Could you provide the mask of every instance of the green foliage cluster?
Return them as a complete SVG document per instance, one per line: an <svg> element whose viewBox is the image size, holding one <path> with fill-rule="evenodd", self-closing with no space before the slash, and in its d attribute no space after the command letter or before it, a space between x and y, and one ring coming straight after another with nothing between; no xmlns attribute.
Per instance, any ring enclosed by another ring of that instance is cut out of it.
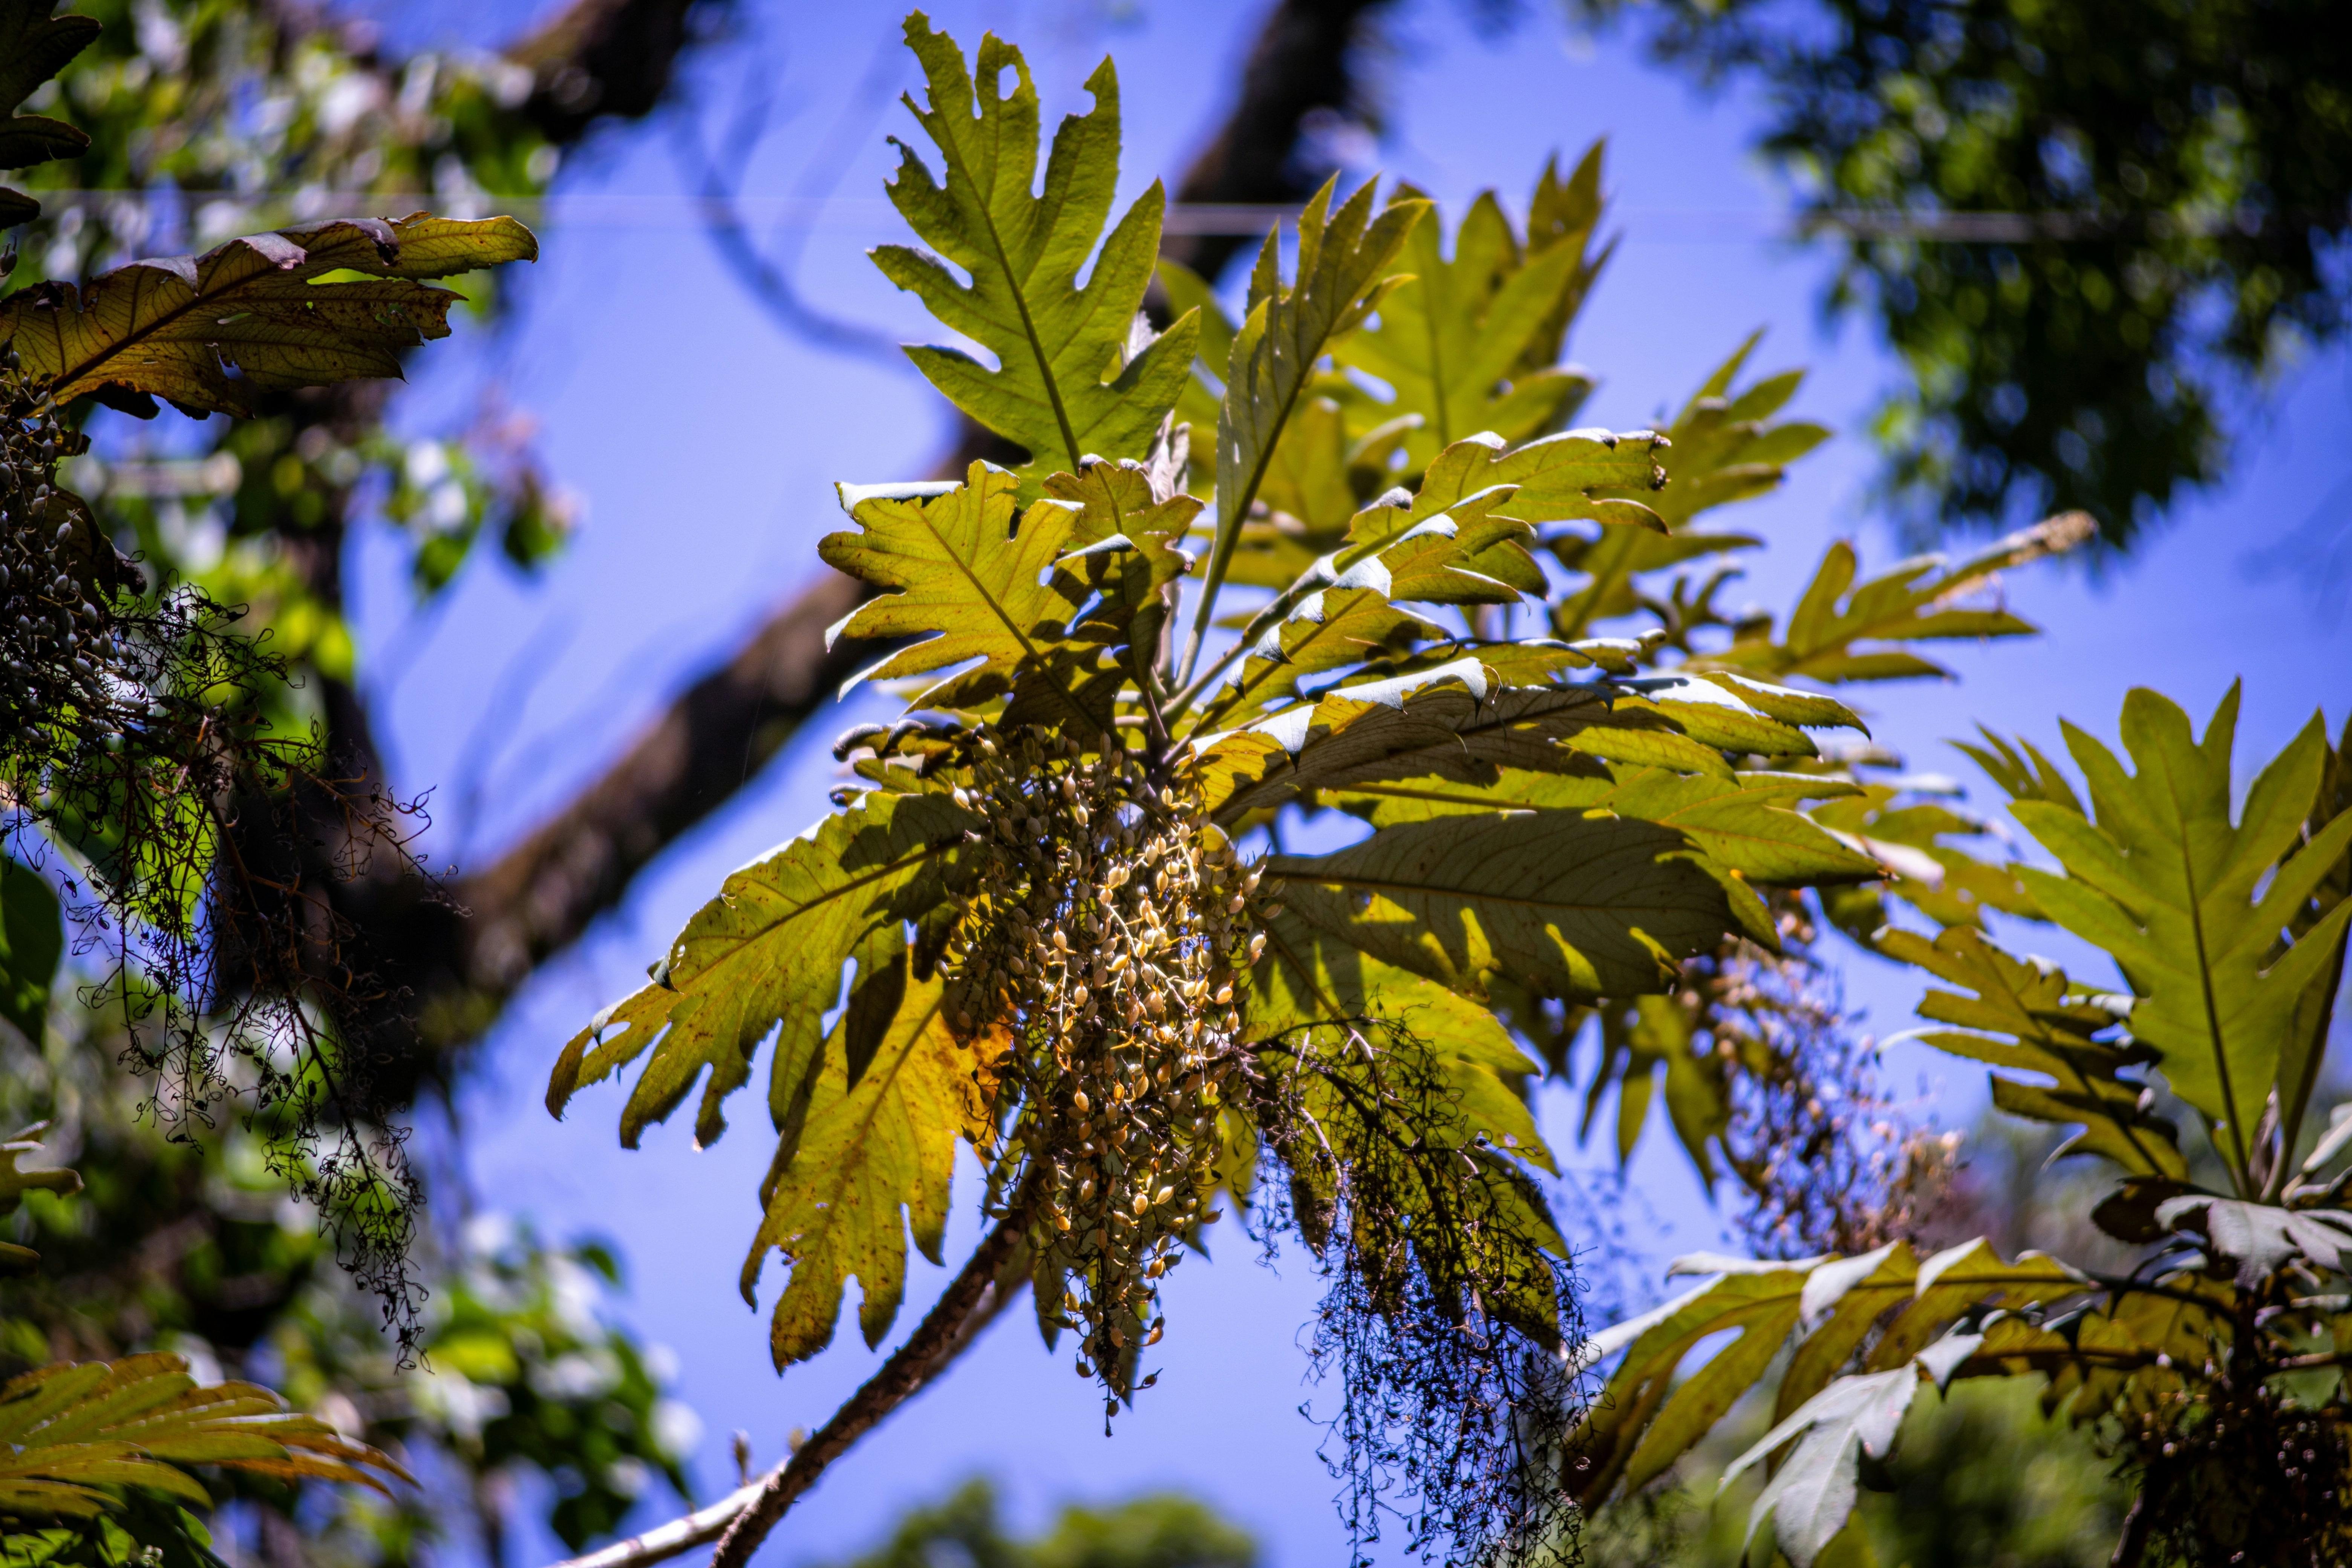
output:
<svg viewBox="0 0 2352 1568"><path fill-rule="evenodd" d="M1161 207L1156 186L1112 223L1119 99L1108 62L1046 146L1020 53L991 37L968 58L918 13L906 24L929 96L908 100L937 163L906 150L891 196L939 257L886 247L877 264L992 358L911 350L934 385L1027 458L940 482L839 487L854 528L824 541L824 557L876 591L835 632L884 644L858 681L888 682L908 716L843 737L856 776L832 816L735 873L626 996L566 1046L550 1084L550 1109L634 1067L620 1131L630 1146L698 1092L697 1141L715 1139L763 1052L774 1146L743 1281L751 1297L772 1248L790 1266L771 1329L779 1368L824 1348L854 1273L869 1345L895 1321L908 1237L937 1260L959 1142L987 1172L978 1205L993 1229L940 1308L827 1430L856 1435L970 1337L952 1317L1028 1282L1047 1342L1071 1328L1111 1410L1150 1384L1160 1279L1213 1215L1200 1184L1223 1185L1267 1239L1293 1235L1331 1279L1315 1351L1346 1387L1332 1458L1360 1542L1401 1518L1412 1547L1484 1560L1543 1539L1573 1489L1557 1458L1568 1389L1540 1368L1578 1336L1566 1258L1538 1180L1553 1163L1524 1103L1532 1037L1563 1075L1575 1032L1683 986L1688 966L1783 952L1795 889L1878 882L1899 847L1829 822L1871 790L1813 731L1862 726L1827 686L1941 673L1922 645L2032 632L1988 595L1998 574L2083 541L2086 521L2061 518L1965 562L1917 561L1872 579L1846 544L1832 549L1787 621L1716 604L1750 536L1706 530L1707 510L1767 491L1825 432L1777 418L1800 378L1740 381L1751 343L1725 362L1663 432L1569 428L1588 383L1556 367L1599 267L1601 153L1543 174L1522 226L1488 194L1453 226L1418 192L1324 189L1300 215L1295 252L1269 234L1234 313L1199 278L1161 266L1175 319L1160 330L1140 314ZM1741 1065L1681 1049L1616 1059L1595 1091L1656 1071L1697 1158L1732 1116ZM740 1563L823 1460L780 1468L729 1532L719 1560ZM1300 854L1296 835L1335 811L1369 831L1344 847Z"/></svg>
<svg viewBox="0 0 2352 1568"><path fill-rule="evenodd" d="M433 1283L418 1346L428 1370L403 1372L383 1339L380 1309L341 1273L312 1213L286 1202L258 1131L231 1125L203 1143L167 1143L138 1122L135 1087L112 1066L114 1037L53 1027L42 1045L0 1047L0 1121L54 1116L47 1139L87 1173L78 1195L26 1194L10 1242L38 1247L41 1268L12 1283L0 1313L0 1373L11 1376L58 1361L108 1359L152 1345L271 1384L296 1408L320 1413L433 1483L379 1494L247 1477L215 1479L216 1495L249 1505L226 1529L231 1549L251 1549L259 1511L308 1520L312 1561L395 1567L470 1545L495 1558L514 1530L518 1482L536 1475L549 1483L551 1528L573 1547L606 1531L656 1485L684 1494L692 1417L668 1395L659 1358L609 1320L618 1266L603 1247L552 1247L496 1215L477 1215L424 1258ZM141 1494L122 1498L131 1537L158 1542Z"/></svg>
<svg viewBox="0 0 2352 1568"><path fill-rule="evenodd" d="M1923 1383L1943 1391L1957 1378L2032 1379L2045 1409L2101 1432L2137 1487L2116 1562L2338 1562L2352 1461L2343 1377L2352 1226L2340 1164L2352 1117L2315 1115L2352 921L2352 728L2333 746L2317 717L2232 800L2235 689L2200 737L2177 705L2146 689L2131 693L2121 718L2126 760L2071 724L2065 735L2082 785L2032 746L1990 736L1977 752L2012 797L2010 812L2060 867L2010 864L2004 877L2023 896L2010 915L2056 925L2113 959L2126 990L2076 981L2048 960L2013 958L1966 917L1934 936L1886 925L1872 935L1877 950L1942 982L1922 1005L1921 1043L1991 1068L1992 1103L2001 1111L2072 1131L2054 1154L2099 1160L2106 1177L2084 1201L2088 1218L2132 1259L2118 1271L2027 1250L2007 1259L1982 1237L1924 1256L1901 1238L1857 1256L1755 1262L1696 1256L1674 1267L1713 1280L1588 1342L1592 1360L1622 1354L1587 1429L1586 1504L1637 1491L1675 1465L1776 1366L1773 1426L1724 1472L1769 1468L1748 1521L1797 1563L1869 1561L1866 1535L1849 1526L1863 1468L1889 1457ZM1702 1341L1734 1329L1739 1335L1685 1376L1682 1363Z"/></svg>
<svg viewBox="0 0 2352 1568"><path fill-rule="evenodd" d="M340 941L332 919L238 852L221 852L240 817L260 817L305 787L342 801L351 824L396 847L369 798L347 799L305 742L274 734L257 709L286 669L222 634L223 614L196 590L142 575L114 552L57 467L87 445L59 410L91 398L150 417L160 395L191 416L247 414L263 393L398 374L399 353L446 332L451 293L419 282L534 256L535 240L513 220L446 221L420 213L402 221L335 220L245 237L194 257L133 262L76 285L38 281L0 300L0 345L9 394L6 485L0 487L10 600L8 727L0 758L8 805L5 970L9 1055L39 1062L68 912L111 949L114 990L134 1030L127 1056L171 1079L169 1115L201 1119L221 1092L251 1088L261 1129L250 1146L272 1174L316 1202L334 1248L398 1310L413 1309L406 1257L414 1188L357 1058L338 1055L355 973L347 958L320 968L305 949ZM186 1510L213 1501L186 1467L206 1465L287 1484L364 1479L400 1467L250 1384L197 1387L177 1357L152 1354L28 1370L4 1391L10 1546L58 1561L119 1556L125 1539L184 1560L209 1561L204 1528ZM0 10L7 102L56 96L45 83L101 31L90 17L51 18L47 0L16 0ZM91 139L57 121L12 119L4 150L13 166L83 153ZM0 1201L14 1214L27 1190L74 1191L74 1173L18 1169L32 1143L15 1142ZM574 1530L606 1525L627 1502L594 1493L615 1456L604 1455L576 1489ZM11 1312L12 1352L46 1351L42 1331ZM52 864L88 901L66 910L36 868ZM7 192L12 224L38 216L32 198ZM278 1238L275 1272L302 1267ZM11 1243L8 1262L29 1267L37 1255ZM639 1368L637 1403L653 1396Z"/></svg>
<svg viewBox="0 0 2352 1568"><path fill-rule="evenodd" d="M1061 1508L1048 1531L1028 1540L1011 1535L1001 1521L995 1489L984 1479L965 1482L939 1502L912 1508L898 1520L885 1543L849 1563L844 1568L928 1568L948 1556L970 1562L976 1568L1254 1568L1259 1560L1255 1542L1238 1527L1198 1502L1178 1494L1148 1494L1099 1509L1073 1503Z"/></svg>

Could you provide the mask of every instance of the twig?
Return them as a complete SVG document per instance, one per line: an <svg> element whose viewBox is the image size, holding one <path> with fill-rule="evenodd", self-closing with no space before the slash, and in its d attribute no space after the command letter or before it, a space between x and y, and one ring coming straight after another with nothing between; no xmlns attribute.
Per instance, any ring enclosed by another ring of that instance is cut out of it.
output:
<svg viewBox="0 0 2352 1568"><path fill-rule="evenodd" d="M905 364L898 343L891 335L858 322L843 320L809 304L788 270L765 255L752 237L737 205L739 193L700 144L698 137L680 121L675 129L674 143L679 161L698 188L695 195L706 230L722 258L751 294L780 324L813 346L897 367Z"/></svg>
<svg viewBox="0 0 2352 1568"><path fill-rule="evenodd" d="M719 1540L711 1568L741 1568L791 1506L832 1462L858 1438L920 1389L937 1369L971 1342L966 1321L986 1306L1003 1268L1022 1244L1027 1205L1017 1196L1008 1214L997 1223L908 1342L815 1435L769 1477ZM1012 1292L998 1289L996 1305Z"/></svg>
<svg viewBox="0 0 2352 1568"><path fill-rule="evenodd" d="M697 1511L596 1552L554 1564L551 1568L642 1568L717 1540L713 1568L740 1568L790 1508L832 1462L925 1385L936 1373L960 1355L1020 1290L1022 1280L998 1279L1021 1244L1023 1207L1017 1205L986 1237L908 1341L804 1443L761 1478Z"/></svg>

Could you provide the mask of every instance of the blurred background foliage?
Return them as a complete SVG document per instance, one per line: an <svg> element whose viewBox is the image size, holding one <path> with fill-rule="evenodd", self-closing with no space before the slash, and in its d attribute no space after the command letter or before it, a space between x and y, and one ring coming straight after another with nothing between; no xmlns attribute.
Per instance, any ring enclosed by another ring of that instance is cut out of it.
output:
<svg viewBox="0 0 2352 1568"><path fill-rule="evenodd" d="M2032 1389L1992 1383L1956 1382L1946 1398L1920 1401L1906 1423L1895 1457L1866 1475L1860 1516L1876 1561L1892 1568L2105 1568L2130 1498L2088 1434L2042 1415ZM1749 1509L1761 1483L1746 1478L1718 1494L1711 1478L1765 1430L1769 1413L1759 1406L1745 1422L1727 1426L1690 1457L1688 1473L1708 1479L1696 1483L1664 1480L1634 1509L1614 1509L1587 1534L1584 1560L1589 1568L1731 1568L1745 1562L1778 1557L1761 1545L1750 1560L1741 1551Z"/></svg>
<svg viewBox="0 0 2352 1568"><path fill-rule="evenodd" d="M575 1548L610 1531L647 1491L689 1496L684 1459L700 1435L692 1414L663 1393L673 1372L667 1352L641 1344L611 1319L622 1276L610 1250L592 1243L552 1247L502 1215L444 1215L424 1262L432 1282L420 1371L400 1372L373 1300L339 1271L315 1218L265 1164L262 1132L231 1122L191 1142L166 1142L139 1112L140 1087L112 1059L122 1042L90 1020L58 1019L37 1051L17 1032L0 1030L0 1121L50 1121L42 1159L84 1173L79 1194L29 1194L8 1234L42 1255L38 1270L0 1286L0 1378L57 1361L106 1359L149 1348L180 1353L205 1378L239 1377L268 1384L345 1434L391 1452L425 1483L390 1500L352 1489L237 1479L214 1528L217 1542L266 1563L407 1564L455 1548L501 1563L514 1509L538 1507L558 1537Z"/></svg>
<svg viewBox="0 0 2352 1568"><path fill-rule="evenodd" d="M1796 6L1761 0L1567 0L1581 24L1634 27L1659 60L1708 91L1741 90L1762 100L1761 153L1791 184L1812 230L1843 258L1824 309L1870 320L1910 373L1885 395L1875 426L1886 459L1879 496L1923 540L1952 527L2004 526L2056 510L2088 510L2111 544L2126 547L2185 490L2213 484L2227 472L2232 437L2285 368L2344 333L2352 285L2345 246L2352 224L2352 33L2326 0L1825 0Z"/></svg>
<svg viewBox="0 0 2352 1568"><path fill-rule="evenodd" d="M911 1508L892 1525L887 1540L874 1550L837 1568L940 1568L950 1563L978 1568L1257 1568L1259 1554L1255 1542L1244 1530L1197 1500L1174 1493L1148 1494L1100 1508L1066 1505L1045 1532L1024 1539L1011 1532L1001 1519L995 1489L986 1479L966 1481L938 1502Z"/></svg>

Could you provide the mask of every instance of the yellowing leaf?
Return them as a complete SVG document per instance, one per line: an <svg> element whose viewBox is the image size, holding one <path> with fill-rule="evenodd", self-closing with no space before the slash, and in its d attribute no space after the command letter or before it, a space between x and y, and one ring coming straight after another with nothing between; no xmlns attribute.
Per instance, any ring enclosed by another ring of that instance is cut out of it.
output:
<svg viewBox="0 0 2352 1568"><path fill-rule="evenodd" d="M68 283L41 283L0 301L0 340L12 339L27 374L47 379L60 403L110 385L167 398L192 413L250 414L250 391L399 375L401 352L447 333L446 312L458 295L417 282L537 256L537 240L511 217L464 222L419 213L401 220L337 220L235 239L200 257L141 260L100 276L80 290ZM337 270L367 275L352 281L313 281Z"/></svg>
<svg viewBox="0 0 2352 1568"><path fill-rule="evenodd" d="M1037 186L1040 116L1036 90L1021 51L988 34L970 70L959 47L916 12L905 20L906 39L925 70L929 102L905 100L942 158L943 184L902 143L899 171L887 188L894 205L922 239L971 279L967 286L933 258L896 244L876 247L873 259L891 282L918 294L938 320L997 356L993 371L953 348L909 348L909 355L936 387L978 422L1022 446L1045 467L1076 471L1084 457L1141 458L1187 377L1199 322L1191 313L1130 358L1125 353L1156 256L1165 196L1156 181L1104 239L1118 176L1121 112L1116 74L1108 58L1086 82L1096 107L1066 119L1055 135L1040 191ZM1016 79L1009 97L1001 89L1007 70Z"/></svg>
<svg viewBox="0 0 2352 1568"><path fill-rule="evenodd" d="M2062 1301L2084 1294L2092 1286L2084 1277L2057 1260L2035 1251L2021 1252L2012 1260L2002 1259L1988 1241L1979 1238L1948 1248L1919 1263L1912 1300L1888 1325L1864 1364L1871 1371L1888 1370L1906 1363L1969 1310L1988 1305L2015 1308Z"/></svg>
<svg viewBox="0 0 2352 1568"><path fill-rule="evenodd" d="M286 1480L304 1479L356 1483L386 1491L381 1476L413 1479L383 1453L341 1437L324 1422L292 1411L270 1390L236 1381L199 1388L182 1357L146 1353L110 1363L59 1363L21 1375L0 1388L0 1514L91 1519L113 1506L107 1489L135 1487L208 1509L212 1497L184 1467L205 1465Z"/></svg>
<svg viewBox="0 0 2352 1568"><path fill-rule="evenodd" d="M879 490L840 485L841 500L861 531L830 533L819 542L819 555L839 570L887 591L862 605L834 629L833 637L914 640L850 679L845 691L864 681L957 669L914 699L914 707L971 707L1007 691L1024 663L1040 669L1076 606L1052 582L1049 570L1069 546L1082 508L1071 502L1041 499L1016 516L1016 479L1006 471L975 460L962 485L893 487ZM1077 697L1058 672L1062 698L1075 710Z"/></svg>
<svg viewBox="0 0 2352 1568"><path fill-rule="evenodd" d="M908 1225L926 1257L940 1262L956 1139L972 1137L986 1126L986 1108L974 1074L989 1065L975 1050L957 1044L941 1014L941 984L937 979L910 982L864 1071L851 1081L841 1024L824 1055L796 1146L762 1187L763 1220L742 1268L745 1300L752 1301L767 1252L777 1249L790 1267L790 1279L772 1315L771 1347L777 1370L822 1352L831 1342L849 1275L861 1282L860 1328L869 1347L887 1334L903 1298ZM895 963L908 963L902 945Z"/></svg>
<svg viewBox="0 0 2352 1568"><path fill-rule="evenodd" d="M578 1088L599 1081L651 1050L622 1115L621 1142L635 1148L646 1126L666 1119L709 1069L695 1138L706 1146L724 1132L723 1100L747 1080L755 1047L774 1029L770 1113L787 1134L824 1067L821 1022L840 998L844 965L870 934L920 917L944 899L946 858L977 820L940 795L876 793L850 810L824 818L814 830L734 873L675 940L653 983L609 1009L566 1046L551 1079L546 1102L558 1117Z"/></svg>

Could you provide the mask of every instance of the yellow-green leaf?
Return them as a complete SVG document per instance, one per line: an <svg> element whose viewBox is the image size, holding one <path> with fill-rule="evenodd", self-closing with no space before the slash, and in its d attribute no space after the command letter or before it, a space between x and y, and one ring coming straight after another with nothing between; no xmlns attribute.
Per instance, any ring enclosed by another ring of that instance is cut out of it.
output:
<svg viewBox="0 0 2352 1568"><path fill-rule="evenodd" d="M840 1036L850 1025L845 1016L824 1054L795 1147L762 1187L763 1219L741 1271L745 1300L753 1301L765 1256L773 1247L790 1267L789 1280L771 1317L771 1352L778 1369L816 1354L831 1342L849 1276L860 1280L859 1327L869 1347L887 1334L904 1296L908 1227L927 1258L940 1261L957 1138L971 1138L984 1128L987 1108L975 1075L992 1065L979 1050L957 1043L941 1013L941 984L937 978L906 983L902 1000L862 1073L852 1081Z"/></svg>
<svg viewBox="0 0 2352 1568"><path fill-rule="evenodd" d="M666 1119L709 1070L695 1135L698 1145L712 1143L724 1131L723 1100L747 1080L757 1045L773 1030L770 1114L789 1133L824 1066L821 1023L841 996L844 966L868 934L919 917L944 899L946 860L977 820L940 795L874 793L853 809L824 818L814 830L734 873L672 943L652 983L609 1009L567 1044L551 1076L546 1102L558 1117L575 1092L652 1051L622 1113L621 1142L634 1148L646 1126Z"/></svg>
<svg viewBox="0 0 2352 1568"><path fill-rule="evenodd" d="M829 533L819 542L819 554L836 569L883 589L834 629L833 637L913 640L848 679L845 691L869 679L889 679L956 669L912 700L917 707L971 707L1009 690L1021 666L1042 668L1077 605L1064 595L1050 569L1066 552L1083 509L1076 503L1046 498L1016 511L1016 479L1005 470L975 460L961 486L836 487L859 531ZM1057 677L1073 709L1077 703L1064 677Z"/></svg>
<svg viewBox="0 0 2352 1568"><path fill-rule="evenodd" d="M200 257L141 260L100 276L84 288L47 281L0 300L0 340L12 339L27 374L46 379L61 403L110 385L164 397L192 413L250 414L252 391L399 375L401 352L447 333L446 312L458 295L418 282L538 256L531 232L510 216L464 222L419 213L395 222L373 219L337 220L235 239ZM315 281L341 270L366 275L352 280Z"/></svg>
<svg viewBox="0 0 2352 1568"><path fill-rule="evenodd" d="M915 292L943 324L981 344L998 359L993 370L956 349L915 346L908 353L936 387L979 423L1017 443L1046 468L1077 470L1084 457L1141 458L1189 374L1199 321L1192 315L1130 355L1130 334L1152 272L1165 198L1156 181L1104 238L1118 178L1121 114L1116 72L1108 58L1086 83L1094 109L1066 118L1055 135L1040 190L1037 176L1041 124L1037 93L1022 51L987 34L970 69L957 44L917 12L905 20L905 37L924 70L929 101L904 99L941 156L943 182L902 143L900 167L887 190L915 233L971 279L966 285L938 259L905 246L881 245L872 253L877 265L897 286ZM1006 71L1015 79L1009 96L1001 88Z"/></svg>

